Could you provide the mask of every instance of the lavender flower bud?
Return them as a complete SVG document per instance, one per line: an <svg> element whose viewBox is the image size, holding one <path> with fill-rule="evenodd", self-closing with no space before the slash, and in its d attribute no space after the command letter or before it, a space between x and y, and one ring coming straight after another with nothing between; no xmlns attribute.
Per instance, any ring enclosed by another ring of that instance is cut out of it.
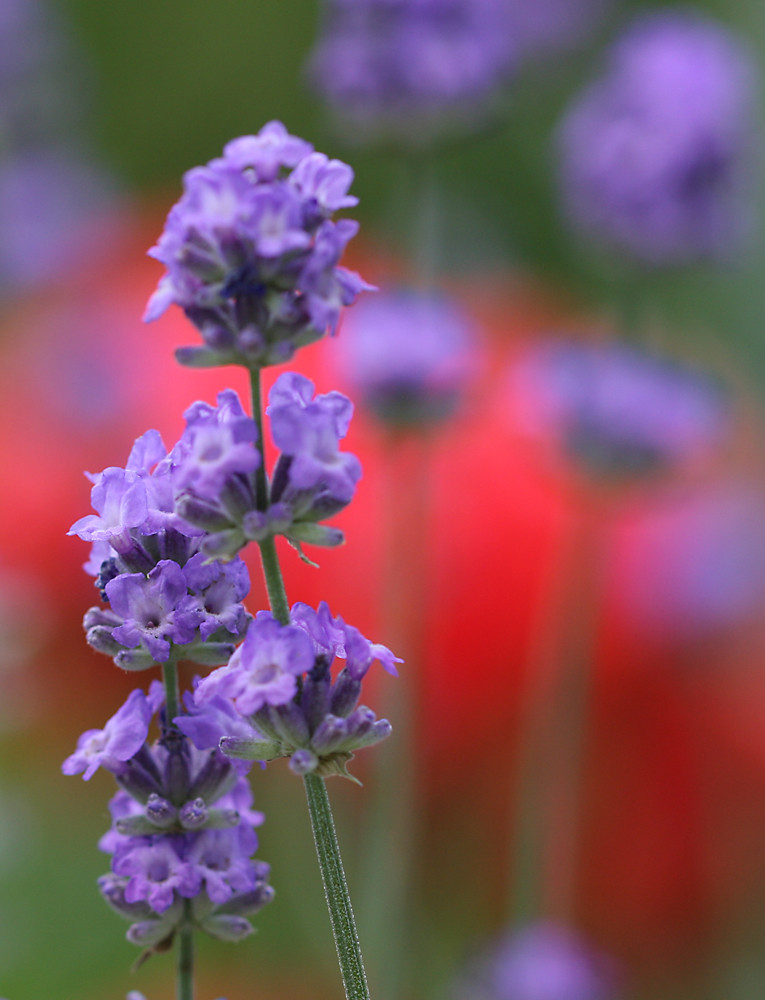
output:
<svg viewBox="0 0 765 1000"><path fill-rule="evenodd" d="M205 826L208 818L208 810L203 798L197 798L186 802L181 808L179 812L179 820L184 829L191 830L201 829Z"/></svg>
<svg viewBox="0 0 765 1000"><path fill-rule="evenodd" d="M175 510L179 517L191 524L199 527L210 534L232 528L231 521L227 514L211 503L202 500L188 493L181 493L175 500Z"/></svg>
<svg viewBox="0 0 765 1000"><path fill-rule="evenodd" d="M285 743L297 746L302 745L308 741L309 737L308 723L300 707L293 702L289 702L285 705L276 706L269 706L270 719L273 727Z"/></svg>
<svg viewBox="0 0 765 1000"><path fill-rule="evenodd" d="M214 749L209 755L207 761L199 771L193 781L189 790L189 797L193 799L200 798L207 802L213 802L227 792L236 780L236 773L226 759Z"/></svg>
<svg viewBox="0 0 765 1000"><path fill-rule="evenodd" d="M126 671L139 671L147 669L157 665L152 655L148 651L138 648L136 649L122 649L114 658L115 665Z"/></svg>
<svg viewBox="0 0 765 1000"><path fill-rule="evenodd" d="M158 780L137 763L135 758L125 763L119 768L111 768L112 773L120 786L139 802L147 803L150 797L159 793L160 786Z"/></svg>
<svg viewBox="0 0 765 1000"><path fill-rule="evenodd" d="M349 721L331 715L327 715L313 734L311 738L311 745L314 751L320 756L330 753L345 743L349 736Z"/></svg>
<svg viewBox="0 0 765 1000"><path fill-rule="evenodd" d="M369 730L353 739L352 744L354 750L374 745L390 736L392 731L392 724L386 719L381 719L374 723Z"/></svg>
<svg viewBox="0 0 765 1000"><path fill-rule="evenodd" d="M183 659L204 666L217 666L227 663L235 649L234 643L218 642L206 642L184 647L182 653Z"/></svg>
<svg viewBox="0 0 765 1000"><path fill-rule="evenodd" d="M225 914L214 914L200 921L201 928L212 937L226 942L238 942L253 932L253 928L247 919L241 916Z"/></svg>
<svg viewBox="0 0 765 1000"><path fill-rule="evenodd" d="M230 900L219 907L217 912L245 916L253 915L274 899L275 893L273 887L263 882L255 889L249 892L232 896Z"/></svg>
<svg viewBox="0 0 765 1000"><path fill-rule="evenodd" d="M163 781L167 797L173 804L179 807L187 800L190 783L189 763L185 738L178 734L173 734L171 730L163 738L163 744L167 751L163 777Z"/></svg>
<svg viewBox="0 0 765 1000"><path fill-rule="evenodd" d="M355 707L361 694L361 680L352 676L345 667L338 676L332 688L329 709L335 716L346 717Z"/></svg>
<svg viewBox="0 0 765 1000"><path fill-rule="evenodd" d="M201 551L210 559L228 560L233 558L245 545L247 540L242 530L238 528L233 528L206 535L201 545Z"/></svg>
<svg viewBox="0 0 765 1000"><path fill-rule="evenodd" d="M323 547L336 547L345 543L345 535L341 530L334 527L309 523L294 523L285 534L292 540Z"/></svg>
<svg viewBox="0 0 765 1000"><path fill-rule="evenodd" d="M326 657L321 657L317 660L317 664L304 680L300 701L301 708L311 731L315 730L330 710L331 680L329 673L330 664Z"/></svg>
<svg viewBox="0 0 765 1000"><path fill-rule="evenodd" d="M145 810L146 816L155 827L165 829L171 826L175 821L177 814L177 810L170 802L158 795L152 793L146 803Z"/></svg>
<svg viewBox="0 0 765 1000"><path fill-rule="evenodd" d="M305 748L300 748L291 757L289 763L290 769L297 775L301 776L312 772L318 767L319 759L313 751Z"/></svg>
<svg viewBox="0 0 765 1000"><path fill-rule="evenodd" d="M284 755L284 748L281 743L268 740L260 740L232 737L223 737L220 742L220 749L222 753L231 758L247 760L264 761L275 759Z"/></svg>
<svg viewBox="0 0 765 1000"><path fill-rule="evenodd" d="M142 948L150 948L161 944L166 941L169 943L176 929L176 925L168 923L167 919L151 919L138 922L131 925L126 932L126 937L129 942Z"/></svg>
<svg viewBox="0 0 765 1000"><path fill-rule="evenodd" d="M92 648L99 652L113 657L122 652L124 648L112 635L112 627L108 627L103 625L97 625L88 629L86 633L86 641Z"/></svg>

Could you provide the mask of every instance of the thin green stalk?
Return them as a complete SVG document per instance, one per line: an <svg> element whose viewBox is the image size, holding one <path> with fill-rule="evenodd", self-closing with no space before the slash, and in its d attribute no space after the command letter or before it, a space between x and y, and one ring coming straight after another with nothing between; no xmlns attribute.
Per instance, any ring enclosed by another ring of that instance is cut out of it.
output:
<svg viewBox="0 0 765 1000"><path fill-rule="evenodd" d="M354 917L338 844L331 809L324 779L314 774L306 774L304 780L313 833L344 986L347 1000L369 1000L369 994Z"/></svg>
<svg viewBox="0 0 765 1000"><path fill-rule="evenodd" d="M520 924L544 917L564 921L571 920L574 896L583 773L585 762L591 675L601 583L605 512L586 504L563 551L539 624L539 642L532 656L525 720L519 751L519 773L515 792L514 831L509 898L511 922Z"/></svg>
<svg viewBox="0 0 765 1000"><path fill-rule="evenodd" d="M386 512L381 594L383 634L406 663L399 678L385 688L382 713L395 721L394 733L370 762L369 780L371 799L363 835L364 854L360 892L356 894L357 913L367 941L366 958L378 999L397 1000L411 977L414 956L418 955L420 924L414 913L417 885L416 857L421 837L421 815L417 796L420 779L415 742L416 707L420 702L421 670L424 659L426 610L423 606L428 589L426 549L431 476L429 439L423 434L390 434L382 466L382 507ZM409 498L405 517L396 512L398 500L405 494Z"/></svg>
<svg viewBox="0 0 765 1000"><path fill-rule="evenodd" d="M178 666L176 660L171 657L167 662L162 665L162 677L165 690L165 694L166 716L168 725L172 725L172 720L180 714L180 703L178 673Z"/></svg>
<svg viewBox="0 0 765 1000"><path fill-rule="evenodd" d="M177 1000L194 1000L194 933L191 921L191 900L185 900L185 919L178 932L177 990Z"/></svg>
<svg viewBox="0 0 765 1000"><path fill-rule="evenodd" d="M335 830L331 808L323 778L310 774L304 777L311 823L347 1000L369 1000L369 996L358 937ZM289 624L289 605L274 540L270 538L259 543L262 566L272 613L283 624ZM265 510L268 503L268 483L265 466L260 369L253 369L251 373L252 407L258 433L257 445L261 458L255 479L257 509ZM178 1000L192 1000L185 996Z"/></svg>
<svg viewBox="0 0 765 1000"><path fill-rule="evenodd" d="M271 610L277 620L285 625L289 623L289 606L275 545L275 538L271 537L259 543L262 566L267 588Z"/></svg>
<svg viewBox="0 0 765 1000"><path fill-rule="evenodd" d="M261 368L252 368L250 372L252 407L252 413L257 429L257 439L255 443L260 455L260 462L255 474L256 503L258 510L265 511L268 504L268 483L266 471L263 426L263 414L261 384Z"/></svg>
<svg viewBox="0 0 765 1000"><path fill-rule="evenodd" d="M289 624L289 605L276 550L274 537L271 537L259 543L261 561L271 609L277 620L283 624ZM257 437L256 446L260 455L260 462L255 474L255 483L256 503L259 510L265 511L268 505L269 491L265 460L261 379L261 369L255 368L250 370L250 375L253 417L257 428Z"/></svg>

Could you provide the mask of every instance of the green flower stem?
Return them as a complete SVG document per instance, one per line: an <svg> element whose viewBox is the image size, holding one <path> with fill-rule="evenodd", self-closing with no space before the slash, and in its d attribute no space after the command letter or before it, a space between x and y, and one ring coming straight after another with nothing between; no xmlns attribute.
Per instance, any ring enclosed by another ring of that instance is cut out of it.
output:
<svg viewBox="0 0 765 1000"><path fill-rule="evenodd" d="M529 687L519 755L519 772L515 802L513 856L511 861L510 920L519 924L542 918L570 921L572 917L578 849L582 780L586 759L591 677L596 627L602 589L602 573L608 529L608 510L583 496L579 516L556 570L539 625L540 633L529 672Z"/></svg>
<svg viewBox="0 0 765 1000"><path fill-rule="evenodd" d="M177 1000L194 1000L194 933L191 921L191 900L185 900L185 919L178 932L177 990Z"/></svg>
<svg viewBox="0 0 765 1000"><path fill-rule="evenodd" d="M172 656L166 663L162 664L162 678L165 690L166 717L168 726L172 726L172 720L180 714L180 697L179 692L178 669L177 662Z"/></svg>
<svg viewBox="0 0 765 1000"><path fill-rule="evenodd" d="M255 443L260 455L260 462L255 474L256 501L258 510L265 511L268 504L268 482L266 473L263 424L263 415L261 381L261 368L252 368L250 372L252 407L252 413L257 429L257 439Z"/></svg>
<svg viewBox="0 0 765 1000"><path fill-rule="evenodd" d="M314 774L306 774L304 780L313 833L341 971L347 1000L369 1000L369 992L352 908L337 840L331 809L324 779Z"/></svg>
<svg viewBox="0 0 765 1000"><path fill-rule="evenodd" d="M289 624L289 606L275 545L275 538L271 537L259 543L262 566L268 593L270 606L275 618L283 625Z"/></svg>
<svg viewBox="0 0 765 1000"><path fill-rule="evenodd" d="M360 947L335 830L331 808L323 778L309 773L304 778L311 822L347 1000L370 1000ZM283 624L289 624L289 605L273 536L259 543L262 566L272 613ZM268 503L268 483L265 466L260 369L252 369L251 384L253 415L258 431L257 445L261 458L255 480L258 509L265 510ZM186 997L179 996L179 1000L191 1000Z"/></svg>
<svg viewBox="0 0 765 1000"><path fill-rule="evenodd" d="M382 466L381 495L385 512L381 599L383 631L391 648L405 660L399 677L384 689L381 715L396 721L392 737L381 746L370 765L371 802L363 834L364 858L356 901L359 921L365 932L367 962L378 999L395 1000L403 995L405 983L410 983L414 972L423 973L419 938L422 927L414 912L417 887L417 859L421 844L421 811L418 807L419 774L415 727L417 708L421 703L421 672L425 647L426 596L429 592L427 561L432 442L426 432L393 432L388 435ZM399 498L408 496L406 517L396 513Z"/></svg>
<svg viewBox="0 0 765 1000"><path fill-rule="evenodd" d="M178 1000L194 1000L194 933L191 918L191 901L186 899L184 920L177 933L178 947L176 994ZM162 678L165 690L165 706L167 725L172 726L172 720L180 714L180 699L177 661L172 657L162 665Z"/></svg>

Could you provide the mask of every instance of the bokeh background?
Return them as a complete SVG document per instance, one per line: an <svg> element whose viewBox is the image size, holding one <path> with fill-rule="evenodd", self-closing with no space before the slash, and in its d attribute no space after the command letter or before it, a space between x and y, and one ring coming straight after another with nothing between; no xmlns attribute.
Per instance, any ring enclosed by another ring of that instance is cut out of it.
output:
<svg viewBox="0 0 765 1000"><path fill-rule="evenodd" d="M666 7L611 0L581 30L525 56L492 100L491 113L419 146L339 126L306 73L321 17L314 0L93 3L86 0L0 0L0 582L0 993L10 1000L105 1000L138 988L151 1000L172 995L172 960L160 955L130 973L136 953L95 889L106 862L95 845L107 824L108 775L84 785L58 770L82 729L101 726L136 682L87 648L79 623L94 594L81 566L86 547L64 533L90 507L84 471L124 462L133 439L152 425L174 441L184 407L228 384L245 389L238 371L196 372L176 366L171 351L196 336L177 309L149 328L140 319L161 269L144 254L156 239L186 169L216 156L226 141L276 118L329 154L354 164L362 230L349 262L383 290L412 279L427 173L432 283L457 299L475 331L476 347L459 408L438 426L390 430L361 406L347 444L365 463L359 495L341 519L348 545L318 554L318 571L283 553L291 600L328 600L333 610L406 657L399 689L381 680L371 703L405 731L357 762L364 788L331 782L373 990L393 962L377 923L380 909L397 905L380 891L385 839L393 841L407 914L401 953L401 998L480 998L471 977L497 939L520 922L552 917L618 967L618 996L654 1000L755 1000L765 989L765 445L763 430L765 265L761 112L752 111L746 166L746 234L733 253L679 267L635 267L596 247L568 224L561 207L555 134L574 95L603 70L604 51L637 14ZM525 367L545 345L569 343L607 348L626 339L670 364L680 381L636 402L661 440L670 430L684 371L703 372L726 414L675 468L596 476L561 444L560 423L544 417L548 386ZM199 997L318 999L340 990L300 781L278 764L253 777L257 804L266 811L260 855L270 862L278 900L258 917L258 935L237 946L200 942ZM762 108L765 13L759 0L695 3L694 8L740 36L761 76L751 90ZM340 338L307 348L295 363L324 390L350 385ZM381 811L376 785L396 786L395 766L407 791L408 820ZM598 1000L570 992L492 993L488 1000ZM564 870L557 889L522 898L523 879L554 881L556 849ZM251 610L265 603L254 563Z"/></svg>

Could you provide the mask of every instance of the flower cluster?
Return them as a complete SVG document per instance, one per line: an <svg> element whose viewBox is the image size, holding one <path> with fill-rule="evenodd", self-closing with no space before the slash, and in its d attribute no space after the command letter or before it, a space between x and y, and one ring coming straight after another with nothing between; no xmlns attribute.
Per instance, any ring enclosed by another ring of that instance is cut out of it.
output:
<svg viewBox="0 0 765 1000"><path fill-rule="evenodd" d="M162 684L153 682L148 696L136 689L102 730L89 730L80 737L76 751L62 763L62 771L70 776L81 772L87 781L100 766L113 774L120 788L110 803L113 825L101 842L102 849L112 855L111 872L99 880L100 891L109 905L132 923L126 935L132 943L147 948L169 943L182 923L224 940L239 940L253 930L247 919L274 897L268 882L269 865L252 859L258 844L254 828L264 821L262 815L252 809L252 798L242 762L230 762L216 749L199 752L177 728L167 725ZM152 745L146 743L153 714L160 714L161 737Z"/></svg>
<svg viewBox="0 0 765 1000"><path fill-rule="evenodd" d="M111 467L91 478L91 500L96 513L80 518L69 531L92 543L91 557L85 567L94 577L108 608L94 607L85 614L84 624L89 644L112 657L122 669L139 670L178 657L209 665L225 662L232 653L235 641L243 635L249 618L241 603L249 590L249 574L240 558L227 563L209 562L201 547L205 534L175 514L174 464L157 431L150 430L136 441L125 468Z"/></svg>
<svg viewBox="0 0 765 1000"><path fill-rule="evenodd" d="M161 666L162 682L134 692L103 729L86 731L62 770L89 778L101 766L112 773L121 789L111 802L113 825L100 844L112 857L111 872L100 880L101 893L114 909L132 922L127 938L151 951L166 949L179 938L179 995L191 995L191 944L195 928L223 940L237 941L252 930L248 918L272 898L267 865L253 860L259 822L245 776L253 761L288 756L293 771L304 776L316 835L337 860L329 867L319 854L324 878L345 892L338 850L326 827L323 775L344 774L355 750L386 738L391 726L359 703L363 677L376 658L393 674L397 658L328 611L295 604L290 614L273 538L280 533L302 553L301 544L337 545L344 535L323 523L351 502L362 470L357 457L339 450L353 414L352 403L338 391L317 395L312 381L288 371L273 383L266 412L278 454L270 479L264 466L261 412L249 417L233 389L220 391L216 406L197 401L185 413L186 427L170 451L154 429L137 439L124 468L111 467L91 476L93 513L78 520L69 531L93 545L87 565L107 606L90 608L84 619L88 642L127 670ZM186 174L184 196L172 211L154 253L168 268L148 306L147 320L177 302L201 331L206 346L181 350L178 360L191 365L243 364L251 370L254 403L260 407L260 371L336 327L340 309L368 285L337 264L356 223L331 220L333 212L357 203L347 192L353 172L271 122L257 134L228 143L222 157ZM249 590L249 573L238 552L253 541L259 544L272 610L249 616L242 603ZM180 661L221 667L181 694L178 666ZM159 716L160 737L152 746L147 743L152 716ZM331 671L336 656L346 661L335 680Z"/></svg>
<svg viewBox="0 0 765 1000"><path fill-rule="evenodd" d="M243 642L227 664L200 681L187 700L188 714L174 720L201 751L217 745L231 758L262 761L289 756L291 769L297 774L348 775L346 766L358 749L375 744L391 734L388 720L377 720L371 708L358 705L364 677L376 658L390 674L396 674L396 663L401 662L387 647L370 642L354 627L332 615L325 601L315 610L300 602L291 607L290 624L282 625L267 611L258 612ZM331 668L336 657L346 661L333 680ZM232 716L239 717L235 726Z"/></svg>
<svg viewBox="0 0 765 1000"><path fill-rule="evenodd" d="M559 136L562 190L567 213L580 230L645 262L659 265L723 253L735 246L744 229L746 164L752 131L751 107L756 87L752 62L743 43L716 23L691 12L662 12L640 19L614 47L607 72L577 99L562 123Z"/></svg>
<svg viewBox="0 0 765 1000"><path fill-rule="evenodd" d="M181 348L176 354L180 363L202 367L236 363L252 369L289 360L297 348L335 331L341 307L352 303L361 291L370 287L358 275L338 265L347 243L356 233L359 225L350 219L331 220L334 212L358 203L348 192L354 173L348 165L315 151L308 142L290 135L279 121L266 124L257 135L243 136L229 142L220 157L185 173L184 194L169 214L164 231L151 254L168 268L148 305L145 320L156 320L172 302L180 306L202 334L205 346Z"/></svg>
<svg viewBox="0 0 765 1000"><path fill-rule="evenodd" d="M339 442L348 430L353 404L338 391L314 397L314 385L304 376L287 372L275 382L270 395L269 413L274 441L281 450L264 508L259 508L253 474L261 462L255 422L246 415L234 390L221 391L216 408L198 401L186 411L186 430L169 454L158 432L150 430L136 441L125 468L110 467L94 477L91 498L96 512L77 521L69 531L94 544L87 567L96 579L109 608L91 607L84 619L88 642L125 669L140 670L175 657L210 666L226 662L250 620L241 603L249 589L249 575L237 552L250 541L282 533L298 548L302 542L328 546L342 543L342 531L320 523L340 511L352 498L362 469L355 455L339 452Z"/></svg>
<svg viewBox="0 0 765 1000"><path fill-rule="evenodd" d="M473 124L482 108L510 74L516 59L506 0L325 0L323 30L308 70L315 84L339 118L352 125L354 134L391 132L416 142L428 137L432 131L453 123L456 117Z"/></svg>
<svg viewBox="0 0 765 1000"><path fill-rule="evenodd" d="M247 543L283 533L298 549L303 542L325 546L340 545L345 538L340 530L320 523L336 514L350 502L362 472L356 456L339 451L339 442L346 435L354 408L349 399L337 391L314 396L314 384L303 376L289 371L278 378L270 391L268 412L273 440L280 452L271 482L266 484L267 495L259 507L256 486L242 465L259 462L259 453L246 441L256 434L254 421L239 415L239 401L231 390L219 394L218 409L197 403L186 413L187 429L170 457L175 487L175 511L181 518L206 534L200 545L209 558L231 558ZM238 436L219 430L225 427L235 402Z"/></svg>
<svg viewBox="0 0 765 1000"><path fill-rule="evenodd" d="M349 383L357 390L364 404L384 422L396 426L410 426L434 422L448 417L456 408L466 385L476 368L475 331L471 322L457 303L445 295L400 290L378 295L362 302L345 322L346 336L338 340L335 352L340 367Z"/></svg>
<svg viewBox="0 0 765 1000"><path fill-rule="evenodd" d="M708 453L723 437L729 425L728 397L719 383L705 373L623 344L587 344L560 340L536 345L511 368L509 387L512 408L524 430L553 438L566 452L592 474L611 477L641 474L688 465Z"/></svg>

